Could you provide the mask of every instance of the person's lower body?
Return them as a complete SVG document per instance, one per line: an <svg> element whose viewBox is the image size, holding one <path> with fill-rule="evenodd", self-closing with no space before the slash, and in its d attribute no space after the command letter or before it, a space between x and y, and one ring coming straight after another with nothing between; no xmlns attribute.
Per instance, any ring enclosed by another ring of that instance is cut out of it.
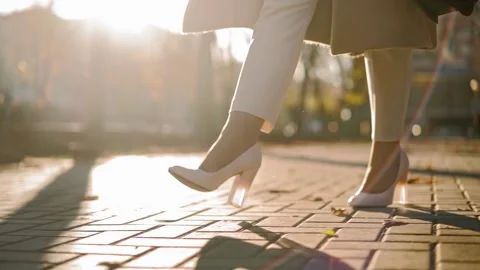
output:
<svg viewBox="0 0 480 270"><path fill-rule="evenodd" d="M365 52L365 61L369 90L372 126L372 144L368 166L363 182L357 193L348 200L352 206L386 206L392 202L395 186L400 181L405 180L408 169L408 159L405 153L401 148L400 141L404 133L405 120L409 97L411 72L411 49L393 49L372 50Z"/></svg>
<svg viewBox="0 0 480 270"><path fill-rule="evenodd" d="M272 129L280 111L283 98L291 80L296 67L303 44L305 33L313 16L317 2L317 0L266 0L254 30L253 39L239 78L234 98L233 98L228 119L220 135L209 151L200 168L205 171L213 172L223 167L257 142L261 132L269 133Z"/></svg>
<svg viewBox="0 0 480 270"><path fill-rule="evenodd" d="M261 151L257 142L261 132L269 133L272 129L280 111L283 98L290 83L300 55L306 32L314 14L318 0L265 0L259 18L254 27L253 39L239 78L227 121L220 135L209 151L199 168L194 170L176 166L169 169L170 173L182 183L199 191L210 191L216 189L222 183L232 176L237 175L233 185L229 200L233 204L240 207L243 203L247 192L261 163Z"/></svg>
<svg viewBox="0 0 480 270"><path fill-rule="evenodd" d="M284 96L293 75L302 48L304 36L314 13L317 0L265 0L259 19L255 26L254 37L246 60L243 66L231 106L228 119L220 135L197 170L187 170L183 168L175 168L170 171L176 178L190 186L202 191L212 190L225 180L225 176L232 176L243 169L237 166L244 155L258 156L256 145L261 132L270 132L278 116ZM399 168L403 163L399 143L403 130L409 91L408 92L411 49L385 49L367 51L365 55L372 111L372 137L373 141L369 166L362 185L357 193L372 194L381 193L392 186L399 176ZM257 169L255 164L250 163L246 179L251 182ZM392 157L393 162L385 162L386 157ZM234 168L232 175L227 175L230 167Z"/></svg>

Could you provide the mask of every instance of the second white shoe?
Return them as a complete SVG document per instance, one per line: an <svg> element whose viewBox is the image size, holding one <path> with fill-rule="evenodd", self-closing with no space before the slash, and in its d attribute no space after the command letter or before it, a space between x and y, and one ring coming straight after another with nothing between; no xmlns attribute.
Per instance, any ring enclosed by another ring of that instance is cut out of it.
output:
<svg viewBox="0 0 480 270"><path fill-rule="evenodd" d="M400 202L404 204L407 202L406 195L406 182L408 174L409 167L409 163L408 158L405 152L402 149L400 152L400 162L398 172L395 180L389 188L383 192L377 193L372 193L362 192L361 189L348 199L348 204L353 207L384 207L390 204L392 204L394 195L395 188L399 186L401 190L401 195Z"/></svg>
<svg viewBox="0 0 480 270"><path fill-rule="evenodd" d="M215 190L226 181L233 176L236 176L230 192L228 202L237 207L242 207L249 189L261 165L262 156L260 144L256 143L230 163L215 172L207 172L200 169L190 169L179 166L170 167L169 171L177 180L193 189L204 192L214 191Z"/></svg>

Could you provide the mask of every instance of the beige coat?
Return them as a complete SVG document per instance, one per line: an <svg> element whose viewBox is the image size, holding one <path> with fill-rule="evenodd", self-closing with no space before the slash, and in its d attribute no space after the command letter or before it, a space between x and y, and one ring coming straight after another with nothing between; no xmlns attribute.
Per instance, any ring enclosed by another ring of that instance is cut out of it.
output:
<svg viewBox="0 0 480 270"><path fill-rule="evenodd" d="M332 54L351 53L361 53L369 49L401 47L412 48L434 48L436 44L436 24L430 20L414 0L318 0L317 10L307 33L306 40L317 42L330 45ZM259 16L264 0L190 0L185 16L183 28L184 33L201 32L233 27L246 27L253 28Z"/></svg>

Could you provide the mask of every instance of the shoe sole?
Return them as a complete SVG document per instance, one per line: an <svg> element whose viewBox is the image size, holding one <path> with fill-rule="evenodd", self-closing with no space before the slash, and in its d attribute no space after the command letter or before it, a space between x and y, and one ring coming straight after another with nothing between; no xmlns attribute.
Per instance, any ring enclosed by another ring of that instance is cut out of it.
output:
<svg viewBox="0 0 480 270"><path fill-rule="evenodd" d="M212 190L208 190L194 183L193 183L177 174L169 170L169 173L173 176L180 182L185 185L197 191L204 192L209 192Z"/></svg>

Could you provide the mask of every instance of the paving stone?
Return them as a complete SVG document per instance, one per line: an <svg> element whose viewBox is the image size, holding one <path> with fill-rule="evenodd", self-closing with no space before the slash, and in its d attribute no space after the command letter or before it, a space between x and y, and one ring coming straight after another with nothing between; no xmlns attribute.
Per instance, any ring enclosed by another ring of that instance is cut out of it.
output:
<svg viewBox="0 0 480 270"><path fill-rule="evenodd" d="M410 218L409 218L401 216L395 216L394 215L393 220L396 220L410 224L432 224L433 220L434 222L434 218L433 216L429 216L432 217L428 219Z"/></svg>
<svg viewBox="0 0 480 270"><path fill-rule="evenodd" d="M371 210L367 211L359 210L354 213L353 217L356 218L370 218L381 219L385 219L389 218L393 211L391 209L385 208L381 208L377 209L375 208L371 208Z"/></svg>
<svg viewBox="0 0 480 270"><path fill-rule="evenodd" d="M432 235L419 235L399 234L388 234L386 235L385 236L384 241L389 242L414 242L433 243L439 241L439 237Z"/></svg>
<svg viewBox="0 0 480 270"><path fill-rule="evenodd" d="M39 226L34 226L35 230L51 230L55 231L62 230L66 230L73 229L73 228L88 224L92 222L91 220L75 220L77 221L68 222L60 221Z"/></svg>
<svg viewBox="0 0 480 270"><path fill-rule="evenodd" d="M463 262L468 263L473 262L480 263L480 244L461 244L445 243L441 243L437 245L436 250L437 257L437 262Z"/></svg>
<svg viewBox="0 0 480 270"><path fill-rule="evenodd" d="M343 259L342 262L346 264L351 270L361 270L365 269L366 259Z"/></svg>
<svg viewBox="0 0 480 270"><path fill-rule="evenodd" d="M68 242L74 241L76 238L62 237L34 237L34 238L23 241L17 243L1 246L0 250L9 250L30 251L34 251L44 249L56 245Z"/></svg>
<svg viewBox="0 0 480 270"><path fill-rule="evenodd" d="M353 217L349 219L348 219L347 223L359 224L363 223L372 224L379 224L383 225L386 219L384 218L359 218Z"/></svg>
<svg viewBox="0 0 480 270"><path fill-rule="evenodd" d="M439 242L456 243L479 243L480 245L480 237L478 236L453 236L450 235L446 236L438 236L438 238Z"/></svg>
<svg viewBox="0 0 480 270"><path fill-rule="evenodd" d="M429 250L429 244L425 243L411 243L381 242L372 242L350 241L329 241L324 248L329 249L358 249L381 250L412 250L416 251Z"/></svg>
<svg viewBox="0 0 480 270"><path fill-rule="evenodd" d="M7 223L3 223L1 224L0 225L0 234L1 234L18 231L27 228L31 228L35 226L36 225L23 224Z"/></svg>
<svg viewBox="0 0 480 270"><path fill-rule="evenodd" d="M327 236L323 234L304 234L290 233L285 235L280 239L287 239L295 242L303 246L308 248L315 249L322 241L326 239Z"/></svg>
<svg viewBox="0 0 480 270"><path fill-rule="evenodd" d="M279 205L270 205L272 206L264 205L258 205L248 209L237 214L250 213L254 212L253 213L257 212L264 213L269 213L269 215L286 207L289 204L283 204Z"/></svg>
<svg viewBox="0 0 480 270"><path fill-rule="evenodd" d="M307 212L309 211L301 213L279 212L268 213L262 212L241 212L234 215L234 216L239 217L244 217L242 216L249 217L256 217L257 220L260 217L303 217L310 213Z"/></svg>
<svg viewBox="0 0 480 270"><path fill-rule="evenodd" d="M209 225L198 230L198 231L205 232L234 232L242 230L243 228L238 221L217 221Z"/></svg>
<svg viewBox="0 0 480 270"><path fill-rule="evenodd" d="M297 227L269 227L263 226L261 228L274 233L304 233L321 234L323 230L332 229L332 227L318 228L317 227L313 228L309 228L301 227L303 228Z"/></svg>
<svg viewBox="0 0 480 270"><path fill-rule="evenodd" d="M338 249L325 249L321 251L331 256L342 258L360 258L364 259L371 255L374 251L372 250L350 250L344 249L346 250Z"/></svg>
<svg viewBox="0 0 480 270"><path fill-rule="evenodd" d="M251 257L259 253L269 243L264 240L249 240L229 239L225 239L216 246L201 255L205 257L218 258L246 258Z"/></svg>
<svg viewBox="0 0 480 270"><path fill-rule="evenodd" d="M174 267L179 264L183 263L184 261L198 253L200 249L192 248L159 248L148 253L141 257L135 259L129 262L124 266L129 267L138 267L145 268L149 267L153 268L158 267Z"/></svg>
<svg viewBox="0 0 480 270"><path fill-rule="evenodd" d="M368 269L400 269L398 270L409 269L428 270L430 267L430 259L429 252L411 251L382 250L376 252Z"/></svg>
<svg viewBox="0 0 480 270"><path fill-rule="evenodd" d="M0 254L0 261L11 262L30 262L53 263L60 263L71 259L79 256L79 254L57 253L35 252L28 252L6 251L2 251Z"/></svg>
<svg viewBox="0 0 480 270"><path fill-rule="evenodd" d="M119 241L140 233L139 231L108 231L107 232L103 232L81 239L76 241L72 244L112 244Z"/></svg>
<svg viewBox="0 0 480 270"><path fill-rule="evenodd" d="M92 231L98 232L107 231L141 231L148 230L156 226L152 225L146 225L132 224L128 224L126 225L88 225L82 226L72 229L74 231L87 231L85 232Z"/></svg>
<svg viewBox="0 0 480 270"><path fill-rule="evenodd" d="M306 222L342 222L346 220L346 217L342 217L336 216L332 214L316 214L306 220Z"/></svg>
<svg viewBox="0 0 480 270"><path fill-rule="evenodd" d="M444 236L480 236L480 231L471 230L465 229L438 229L437 232L438 235Z"/></svg>
<svg viewBox="0 0 480 270"><path fill-rule="evenodd" d="M133 223L128 224L129 226L140 225L144 226L148 225L149 229L150 229L159 225L170 225L191 226L199 226L206 225L215 221L201 220L188 220L168 221L159 221L149 218L150 219L145 219L137 221Z"/></svg>
<svg viewBox="0 0 480 270"><path fill-rule="evenodd" d="M257 257L246 260L245 258L228 258L206 257L202 257L200 258L196 257L181 265L181 269L211 269L215 270L220 269L258 269L268 263L268 260L264 258L257 258Z"/></svg>
<svg viewBox="0 0 480 270"><path fill-rule="evenodd" d="M185 218L194 214L195 214L195 212L189 211L183 211L185 212L179 211L168 211L170 212L165 212L154 216L150 218L157 220L158 221L176 221L181 220Z"/></svg>
<svg viewBox="0 0 480 270"><path fill-rule="evenodd" d="M363 229L353 228L355 229L350 228L346 229L347 228L343 228L338 231L336 235L338 236L336 238L332 238L332 241L374 241L377 239L380 232L380 229Z"/></svg>
<svg viewBox="0 0 480 270"><path fill-rule="evenodd" d="M9 243L22 241L33 237L30 236L26 236L10 235L0 235L0 245L8 244Z"/></svg>
<svg viewBox="0 0 480 270"><path fill-rule="evenodd" d="M0 269L5 269L5 270L9 269L20 270L32 270L43 269L47 267L51 267L52 265L53 264L41 263L28 263L16 262L18 263L10 262L0 262Z"/></svg>
<svg viewBox="0 0 480 270"><path fill-rule="evenodd" d="M209 209L205 211L200 212L198 215L215 216L227 216L232 215L242 210L232 207L229 208L223 208L219 209L217 208Z"/></svg>
<svg viewBox="0 0 480 270"><path fill-rule="evenodd" d="M464 263L454 262L456 263L450 262L444 262L438 264L436 269L441 270L478 270L479 266L479 264L477 263Z"/></svg>
<svg viewBox="0 0 480 270"><path fill-rule="evenodd" d="M191 221L199 221L197 220L204 221L255 221L261 218L264 215L256 216L250 216L252 215L246 216L236 216L238 215L232 216L204 216L196 215L187 218L184 220Z"/></svg>
<svg viewBox="0 0 480 270"><path fill-rule="evenodd" d="M65 237L78 238L87 237L93 235L99 231L95 232L69 231L50 231L30 230L20 230L22 231L13 232L8 235L23 236L44 236L61 237Z"/></svg>
<svg viewBox="0 0 480 270"><path fill-rule="evenodd" d="M301 221L304 217L269 217L256 224L259 226L277 226L282 227L289 226L293 226Z"/></svg>
<svg viewBox="0 0 480 270"><path fill-rule="evenodd" d="M432 232L432 226L429 224L405 224L407 225L394 226L390 228L387 230L387 234L421 234L430 235Z"/></svg>
<svg viewBox="0 0 480 270"><path fill-rule="evenodd" d="M211 232L193 232L183 237L183 238L190 239L209 239L213 238L217 236L220 236L245 240L258 240L265 239L264 236L260 235L256 233L248 232L223 232L219 233ZM272 239L276 239L279 238L279 235L275 233L271 232L272 233L268 233L266 237L268 237Z"/></svg>
<svg viewBox="0 0 480 270"><path fill-rule="evenodd" d="M138 237L154 237L175 238L192 231L198 228L197 226L177 226L167 225L147 232L142 234L138 235Z"/></svg>
<svg viewBox="0 0 480 270"><path fill-rule="evenodd" d="M208 241L208 239L175 239L153 238L145 238L133 237L135 238L130 238L119 243L117 245L122 246L120 245L135 246L159 247L203 247Z"/></svg>
<svg viewBox="0 0 480 270"><path fill-rule="evenodd" d="M125 262L132 257L127 256L115 255L92 255L84 255L80 257L66 263L53 269L57 270L78 269L102 269L107 270L114 268L111 266L119 265Z"/></svg>
<svg viewBox="0 0 480 270"><path fill-rule="evenodd" d="M33 225L44 224L53 222L51 221L53 220L41 219L24 219L14 218L10 218L6 217L8 218L0 218L0 223L18 224Z"/></svg>
<svg viewBox="0 0 480 270"><path fill-rule="evenodd" d="M148 247L132 246L105 245L91 245L69 244L64 244L48 249L48 251L53 252L71 253L86 254L101 254L122 255L137 255L144 252L148 250Z"/></svg>
<svg viewBox="0 0 480 270"><path fill-rule="evenodd" d="M323 222L325 223L317 222L303 222L297 226L301 228L303 227L308 228L324 228L328 227L333 228L350 228L369 229L380 229L383 227L383 223L355 223L349 222L345 223L335 222Z"/></svg>

